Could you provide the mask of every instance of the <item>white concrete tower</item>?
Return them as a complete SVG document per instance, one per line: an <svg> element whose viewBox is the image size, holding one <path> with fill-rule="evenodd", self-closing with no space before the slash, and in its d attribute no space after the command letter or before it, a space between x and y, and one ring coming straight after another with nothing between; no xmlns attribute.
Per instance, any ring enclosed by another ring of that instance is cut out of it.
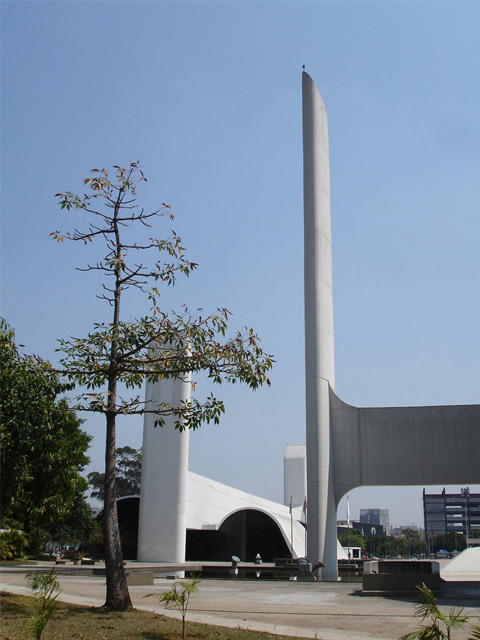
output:
<svg viewBox="0 0 480 640"><path fill-rule="evenodd" d="M137 559L141 561L160 562L185 562L187 494L189 431L179 432L174 426L174 416L167 417L163 427L154 427L155 415L145 413L143 440L140 509L139 518ZM180 407L182 402L189 399L190 389L189 380L164 380L156 383L147 383L146 394L146 402L158 405L165 402L174 407Z"/></svg>
<svg viewBox="0 0 480 640"><path fill-rule="evenodd" d="M303 506L307 488L306 475L306 447L305 443L290 443L285 446L284 453L284 505L289 506L291 501L293 507Z"/></svg>
<svg viewBox="0 0 480 640"><path fill-rule="evenodd" d="M308 521L307 556L312 563L319 561L325 565L320 573L322 580L337 580L336 510L334 490L333 467L331 460L329 386L334 388L334 355L330 193L329 149L327 112L320 93L309 75L303 71L302 78L304 179L305 315L306 373L306 428Z"/></svg>

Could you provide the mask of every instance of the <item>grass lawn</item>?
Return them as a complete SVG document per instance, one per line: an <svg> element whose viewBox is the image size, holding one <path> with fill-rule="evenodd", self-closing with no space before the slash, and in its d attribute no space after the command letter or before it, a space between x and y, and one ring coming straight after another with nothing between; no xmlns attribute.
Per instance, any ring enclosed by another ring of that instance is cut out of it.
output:
<svg viewBox="0 0 480 640"><path fill-rule="evenodd" d="M181 621L151 612L139 610L132 610L124 612L113 612L101 608L87 607L61 603L53 617L46 626L41 640L177 640L182 638ZM23 640L25 636L27 617L18 604L22 596L0 593L1 618L0 623L0 640ZM270 634L188 622L187 614L186 638L201 640L267 640L273 638L277 640L282 637Z"/></svg>
<svg viewBox="0 0 480 640"><path fill-rule="evenodd" d="M1 560L0 563L0 567L4 566L8 566L29 565L34 565L38 564L38 560L33 560L25 559L21 558L23 559L7 560Z"/></svg>

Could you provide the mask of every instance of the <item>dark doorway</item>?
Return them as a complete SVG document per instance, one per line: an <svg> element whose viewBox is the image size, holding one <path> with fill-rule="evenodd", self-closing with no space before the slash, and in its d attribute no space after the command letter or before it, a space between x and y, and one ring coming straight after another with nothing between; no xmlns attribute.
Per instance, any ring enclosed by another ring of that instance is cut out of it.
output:
<svg viewBox="0 0 480 640"><path fill-rule="evenodd" d="M217 530L193 530L189 529L186 533L186 561L223 561L230 558L227 556L226 545L227 541L225 533Z"/></svg>
<svg viewBox="0 0 480 640"><path fill-rule="evenodd" d="M277 524L269 515L257 510L249 509L235 512L225 520L219 530L226 535L225 560L229 560L233 554L237 556L243 561L253 562L258 553L264 562L272 562L275 558L290 557L290 552L286 542Z"/></svg>
<svg viewBox="0 0 480 640"><path fill-rule="evenodd" d="M135 560L137 556L138 530L139 516L139 508L140 500L139 496L129 496L117 499L117 509L122 551L124 559ZM103 523L103 508L96 516L99 522ZM99 550L103 555L103 547Z"/></svg>

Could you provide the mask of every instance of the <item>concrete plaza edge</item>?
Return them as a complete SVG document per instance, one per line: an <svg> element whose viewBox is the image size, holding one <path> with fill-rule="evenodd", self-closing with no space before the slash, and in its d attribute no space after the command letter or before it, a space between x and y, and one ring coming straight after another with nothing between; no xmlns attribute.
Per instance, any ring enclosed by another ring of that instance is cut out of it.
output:
<svg viewBox="0 0 480 640"><path fill-rule="evenodd" d="M396 640L402 635L415 629L417 622L414 618L414 601L410 598L360 598L361 583L347 582L325 583L305 583L290 581L248 581L205 579L200 586L200 591L192 599L187 620L226 627L250 629L280 635L317 638L321 640ZM70 575L65 571L58 571L63 601L84 606L101 606L105 598L105 576L93 575L90 567L75 567L76 575ZM152 598L144 599L146 593L166 591L172 584L172 579L155 578L154 586L130 586L130 594L135 608L151 611L172 617L179 617L175 611L167 610ZM54 564L39 566L1 567L1 590L13 593L26 593L24 577L27 572L44 569L49 570ZM453 606L466 606L466 612L476 624L480 613L480 590L473 590L474 597L463 601L439 598L440 607L446 612ZM154 570L156 576L163 572L164 564L127 563L127 570ZM468 628L457 633L458 640L468 639Z"/></svg>

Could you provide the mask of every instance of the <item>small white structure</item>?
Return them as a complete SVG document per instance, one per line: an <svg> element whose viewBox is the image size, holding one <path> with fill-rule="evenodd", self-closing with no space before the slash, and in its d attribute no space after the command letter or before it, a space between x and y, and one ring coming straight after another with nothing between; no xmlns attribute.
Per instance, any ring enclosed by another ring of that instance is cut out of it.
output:
<svg viewBox="0 0 480 640"><path fill-rule="evenodd" d="M352 547L354 546L346 547L342 546L340 551L336 554L339 560L358 560L362 558L362 551L361 547Z"/></svg>

